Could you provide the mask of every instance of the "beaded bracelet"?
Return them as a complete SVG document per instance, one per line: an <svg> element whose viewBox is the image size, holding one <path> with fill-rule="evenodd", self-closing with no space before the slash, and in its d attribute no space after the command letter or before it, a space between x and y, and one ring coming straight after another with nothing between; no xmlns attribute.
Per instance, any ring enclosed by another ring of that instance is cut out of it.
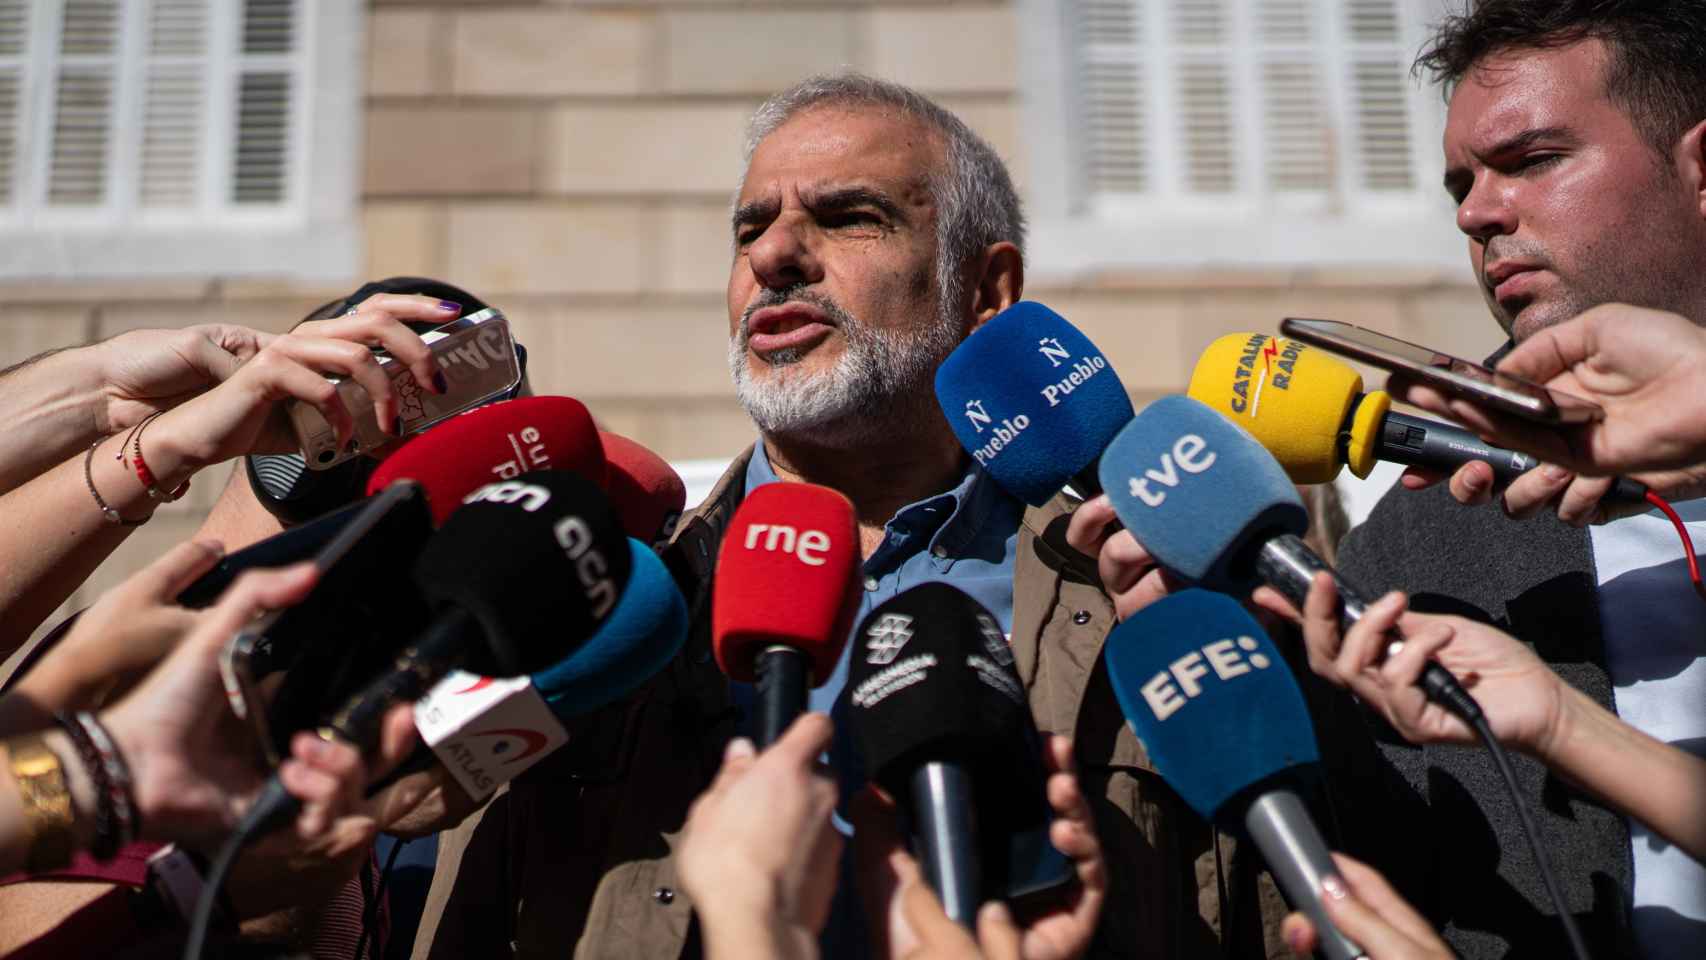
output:
<svg viewBox="0 0 1706 960"><path fill-rule="evenodd" d="M157 502L168 503L179 499L189 490L190 482L187 478L169 494L160 490L154 475L144 460L141 445L143 431L154 420L162 415L164 411L157 411L144 418L132 432L130 439L133 453L134 468L149 497Z"/></svg>
<svg viewBox="0 0 1706 960"><path fill-rule="evenodd" d="M95 440L85 456L84 469L87 486L102 515L109 523L125 526L141 526L150 518L138 520L127 520L104 500L95 486L92 473L92 459L97 448L106 438Z"/></svg>

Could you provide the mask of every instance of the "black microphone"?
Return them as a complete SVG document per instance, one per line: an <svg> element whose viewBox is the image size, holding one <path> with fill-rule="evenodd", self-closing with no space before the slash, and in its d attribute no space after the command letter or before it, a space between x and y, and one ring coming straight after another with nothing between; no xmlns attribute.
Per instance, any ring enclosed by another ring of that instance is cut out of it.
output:
<svg viewBox="0 0 1706 960"><path fill-rule="evenodd" d="M1528 454L1487 444L1474 434L1450 424L1396 412L1387 412L1381 423L1375 446L1378 459L1426 469L1446 475L1475 460L1486 462L1494 472L1496 487L1505 487L1524 473L1538 466L1541 462ZM1629 502L1645 502L1647 486L1621 475L1602 499ZM1369 402L1368 394L1359 402Z"/></svg>
<svg viewBox="0 0 1706 960"><path fill-rule="evenodd" d="M856 631L846 687L853 728L873 780L898 799L912 826L914 848L926 877L950 918L972 930L981 902L1006 890L1017 869L1008 862L1014 836L1046 826L1049 816L1036 731L1007 641L991 613L963 592L937 581L906 590L873 610Z"/></svg>
<svg viewBox="0 0 1706 960"><path fill-rule="evenodd" d="M462 668L485 676L511 677L548 668L591 635L615 607L630 575L632 561L625 532L598 487L577 475L558 471L537 471L474 490L423 548L413 570L414 580L433 611L427 629L401 652L390 667L327 719L324 727L368 754L376 744L381 716L395 703L416 700L451 669ZM238 830L257 834L275 826L299 807L275 777Z"/></svg>

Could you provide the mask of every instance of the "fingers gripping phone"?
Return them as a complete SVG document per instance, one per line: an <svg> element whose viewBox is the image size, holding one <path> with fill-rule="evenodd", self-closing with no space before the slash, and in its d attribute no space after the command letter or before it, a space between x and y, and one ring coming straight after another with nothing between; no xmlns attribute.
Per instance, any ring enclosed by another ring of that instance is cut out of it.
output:
<svg viewBox="0 0 1706 960"><path fill-rule="evenodd" d="M507 319L497 308L488 308L453 321L422 335L437 370L443 373L448 391L441 395L422 389L407 366L384 351L377 351L377 360L399 400L400 436L411 435L466 410L511 391L521 381L521 366ZM325 470L398 439L380 430L371 396L354 378L328 376L355 425L354 436L340 450L335 429L313 404L292 400L286 410L309 469Z"/></svg>
<svg viewBox="0 0 1706 960"><path fill-rule="evenodd" d="M431 516L422 487L410 481L398 481L364 502L360 513L313 557L320 575L309 595L296 605L269 613L239 632L221 651L221 673L232 708L253 727L267 763L275 765L289 753L289 740L295 732L313 727L384 667L427 625L428 609L409 573L413 559L432 532Z"/></svg>
<svg viewBox="0 0 1706 960"><path fill-rule="evenodd" d="M1279 327L1283 334L1343 356L1375 366L1493 410L1547 425L1564 425L1602 420L1603 410L1590 401L1462 359L1351 324L1329 320L1285 318Z"/></svg>

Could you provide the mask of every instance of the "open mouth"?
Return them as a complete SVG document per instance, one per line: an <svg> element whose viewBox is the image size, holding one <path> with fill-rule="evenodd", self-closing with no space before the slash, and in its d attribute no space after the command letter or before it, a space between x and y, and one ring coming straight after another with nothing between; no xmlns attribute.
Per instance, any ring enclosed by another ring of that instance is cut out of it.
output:
<svg viewBox="0 0 1706 960"><path fill-rule="evenodd" d="M772 307L766 307L752 314L748 321L748 348L754 352L761 354L790 349L803 349L814 345L834 330L834 325L820 309L808 304L792 302Z"/></svg>

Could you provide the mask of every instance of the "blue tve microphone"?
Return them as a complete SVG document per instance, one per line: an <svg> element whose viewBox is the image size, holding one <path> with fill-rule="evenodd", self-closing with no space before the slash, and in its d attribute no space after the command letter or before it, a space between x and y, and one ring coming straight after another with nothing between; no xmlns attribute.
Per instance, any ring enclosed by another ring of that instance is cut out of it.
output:
<svg viewBox="0 0 1706 960"><path fill-rule="evenodd" d="M982 325L943 361L934 380L939 404L962 446L1003 488L1031 505L1042 505L1069 483L1086 498L1101 492L1094 467L1108 442L1133 416L1133 408L1124 387L1109 362L1088 338L1055 312L1036 302L1019 302Z"/></svg>
<svg viewBox="0 0 1706 960"><path fill-rule="evenodd" d="M1101 460L1101 481L1121 522L1163 567L1188 582L1244 598L1257 584L1269 584L1301 610L1315 574L1324 570L1332 575L1342 601L1341 627L1347 629L1363 616L1370 602L1365 593L1346 582L1301 540L1308 527L1307 511L1283 468L1253 437L1209 407L1185 396L1167 396L1151 404L1116 436ZM1472 727L1482 715L1479 706L1444 667L1430 661L1418 682L1429 698L1451 710ZM1386 654L1395 653L1403 641L1390 636Z"/></svg>
<svg viewBox="0 0 1706 960"><path fill-rule="evenodd" d="M1259 848L1288 902L1307 913L1320 935L1320 952L1332 960L1360 957L1364 952L1330 923L1321 904L1322 879L1337 873L1324 840L1293 786L1318 774L1319 755L1307 706L1287 664L1259 624L1231 597L1194 588L1171 595L1141 610L1114 629L1103 648L1111 686L1125 716L1161 776L1200 815L1222 827L1245 832Z"/></svg>
<svg viewBox="0 0 1706 960"><path fill-rule="evenodd" d="M559 719L566 719L585 714L626 697L659 672L681 650L688 633L688 613L684 599L660 558L645 543L629 538L632 561L628 584L608 618L591 637L563 660L531 675L532 684Z"/></svg>

